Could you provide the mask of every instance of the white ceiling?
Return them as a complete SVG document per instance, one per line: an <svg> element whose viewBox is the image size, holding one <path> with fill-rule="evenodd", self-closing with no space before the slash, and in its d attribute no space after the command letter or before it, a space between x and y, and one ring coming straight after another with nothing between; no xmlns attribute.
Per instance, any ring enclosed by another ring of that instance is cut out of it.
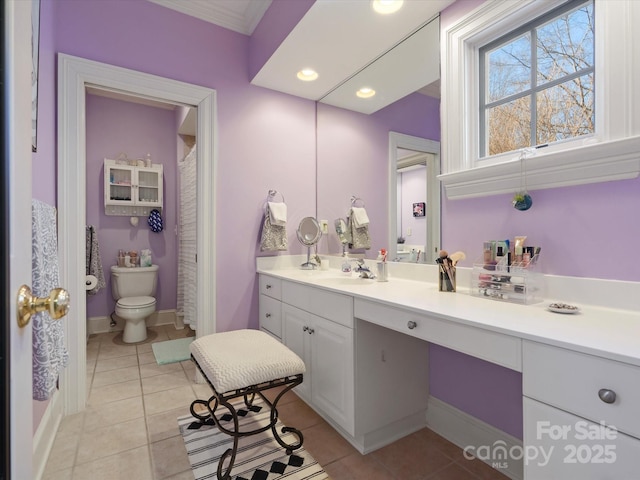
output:
<svg viewBox="0 0 640 480"><path fill-rule="evenodd" d="M398 12L391 15L379 15L372 10L370 0L317 0L252 80L252 84L313 100L365 113L372 113L415 91L432 96L439 96L439 29L437 23L429 26L430 33L417 31L432 20L455 0L406 0ZM272 0L148 0L155 3L247 35L251 34L270 5ZM315 82L303 82L297 79L296 73L303 68L312 68L320 74ZM376 96L369 100L357 99L354 89L366 86L376 89Z"/></svg>
<svg viewBox="0 0 640 480"><path fill-rule="evenodd" d="M272 0L149 0L149 1L237 32L247 35L251 35L256 27L271 4Z"/></svg>

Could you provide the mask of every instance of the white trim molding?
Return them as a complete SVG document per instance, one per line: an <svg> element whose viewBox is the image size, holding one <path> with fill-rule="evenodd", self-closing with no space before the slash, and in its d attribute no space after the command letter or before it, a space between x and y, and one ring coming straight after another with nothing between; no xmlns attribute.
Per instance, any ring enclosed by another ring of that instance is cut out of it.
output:
<svg viewBox="0 0 640 480"><path fill-rule="evenodd" d="M443 437L470 454L476 451L482 455L493 454L498 451L506 453L512 451L520 452L522 448L522 441L446 403L430 395L428 400L427 417L427 426L436 433ZM502 459L478 458L510 478L516 480L522 480L524 473L523 460L515 458Z"/></svg>
<svg viewBox="0 0 640 480"><path fill-rule="evenodd" d="M640 92L633 86L640 84L640 31L636 27L640 22L640 3L633 0L595 1L596 22L596 132L593 136L553 144L527 160L525 167L527 187L531 190L635 178L640 174ZM531 0L489 0L442 31L442 129L443 171L439 177L449 198L469 198L516 191L521 185L520 152L480 159L478 135L478 49L490 41L528 21L562 4L564 0L535 1Z"/></svg>
<svg viewBox="0 0 640 480"><path fill-rule="evenodd" d="M59 53L58 60L58 168L57 174L59 250L61 277L61 284L66 286L73 300L73 307L63 320L70 360L61 377L61 391L66 415L83 411L86 404L86 336L87 332L85 274L86 164L85 89L89 87L116 91L130 95L198 108L197 142L198 183L197 236L197 288L198 336L214 333L216 329L215 235L216 173L217 154L216 91L207 88Z"/></svg>

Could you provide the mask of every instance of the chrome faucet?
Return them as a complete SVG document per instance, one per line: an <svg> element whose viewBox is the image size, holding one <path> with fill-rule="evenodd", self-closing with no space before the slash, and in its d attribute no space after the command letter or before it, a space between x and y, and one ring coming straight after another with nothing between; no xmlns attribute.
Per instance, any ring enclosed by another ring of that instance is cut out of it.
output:
<svg viewBox="0 0 640 480"><path fill-rule="evenodd" d="M356 259L357 263L357 265L355 268L355 272L358 272L360 278L371 279L375 278L375 275L365 263L364 259L358 258L360 259Z"/></svg>

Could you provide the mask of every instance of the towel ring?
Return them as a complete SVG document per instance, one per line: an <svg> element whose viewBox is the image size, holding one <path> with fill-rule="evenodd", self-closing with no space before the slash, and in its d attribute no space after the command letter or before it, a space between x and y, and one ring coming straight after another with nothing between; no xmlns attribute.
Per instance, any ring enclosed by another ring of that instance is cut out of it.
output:
<svg viewBox="0 0 640 480"><path fill-rule="evenodd" d="M282 198L282 203L286 202L285 201L284 195L276 190L271 189L268 191L267 202L272 201L273 201L275 196L279 194Z"/></svg>
<svg viewBox="0 0 640 480"><path fill-rule="evenodd" d="M268 208L268 203L274 200L277 195L281 195L279 196L282 197L282 203L285 203L285 199L283 194L274 189L270 189L269 191L268 189L268 194L263 206L266 215Z"/></svg>
<svg viewBox="0 0 640 480"><path fill-rule="evenodd" d="M352 208L353 207L358 205L356 205L359 201L361 205L360 205L363 209L365 206L365 205L364 201L360 198L355 196L351 196L351 200L350 198Z"/></svg>

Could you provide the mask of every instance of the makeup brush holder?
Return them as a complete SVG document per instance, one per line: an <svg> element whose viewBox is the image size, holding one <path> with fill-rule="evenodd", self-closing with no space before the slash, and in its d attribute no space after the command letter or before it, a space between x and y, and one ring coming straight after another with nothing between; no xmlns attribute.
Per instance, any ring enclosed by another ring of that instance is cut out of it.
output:
<svg viewBox="0 0 640 480"><path fill-rule="evenodd" d="M456 292L456 267L451 266L446 268L443 264L439 264L438 272L438 279L439 291L444 292Z"/></svg>

